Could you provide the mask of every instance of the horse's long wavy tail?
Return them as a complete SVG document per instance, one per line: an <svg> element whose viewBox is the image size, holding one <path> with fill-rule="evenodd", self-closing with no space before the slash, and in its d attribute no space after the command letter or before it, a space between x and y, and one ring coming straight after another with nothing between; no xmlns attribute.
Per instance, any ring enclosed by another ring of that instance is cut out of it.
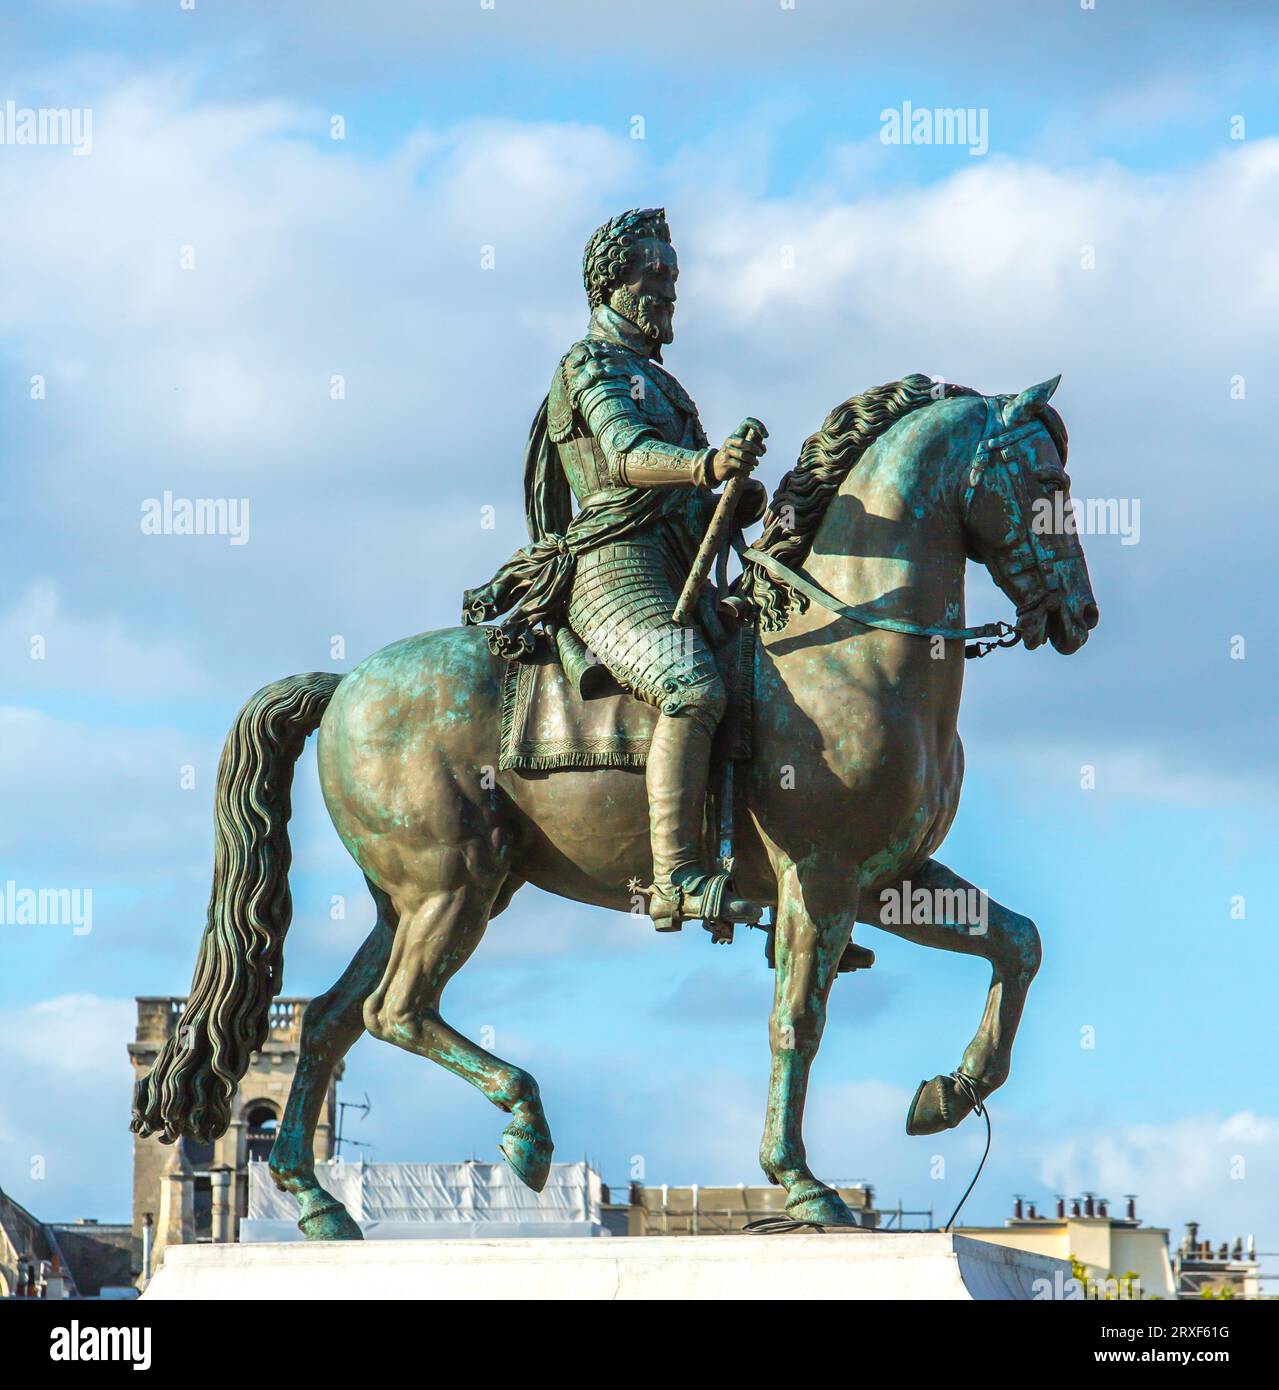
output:
<svg viewBox="0 0 1279 1390"><path fill-rule="evenodd" d="M327 672L292 676L264 687L245 703L227 737L217 774L214 876L206 924L186 1006L150 1072L136 1083L131 1129L140 1135L158 1134L164 1143L184 1136L208 1142L224 1133L231 1120L231 1100L252 1056L267 1040L270 1004L282 986L283 943L293 910L287 877L292 856L288 837L293 769L307 737L316 729L342 677Z"/></svg>

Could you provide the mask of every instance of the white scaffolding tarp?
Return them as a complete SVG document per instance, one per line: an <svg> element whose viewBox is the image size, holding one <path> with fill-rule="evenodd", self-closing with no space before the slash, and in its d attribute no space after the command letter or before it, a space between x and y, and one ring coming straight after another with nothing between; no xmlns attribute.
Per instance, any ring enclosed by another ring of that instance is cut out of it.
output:
<svg viewBox="0 0 1279 1390"><path fill-rule="evenodd" d="M315 1165L319 1184L340 1200L368 1238L389 1238L577 1236L603 1234L601 1207L603 1192L599 1175L588 1163L554 1164L542 1193L531 1192L504 1163L384 1164L329 1162ZM249 1164L248 1213L241 1223L241 1241L301 1239L296 1227L298 1211L294 1197L275 1188L264 1161Z"/></svg>

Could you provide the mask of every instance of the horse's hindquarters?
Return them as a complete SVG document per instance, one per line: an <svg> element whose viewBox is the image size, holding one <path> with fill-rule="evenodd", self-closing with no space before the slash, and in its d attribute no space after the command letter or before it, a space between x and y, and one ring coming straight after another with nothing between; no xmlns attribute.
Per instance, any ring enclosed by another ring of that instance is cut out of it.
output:
<svg viewBox="0 0 1279 1390"><path fill-rule="evenodd" d="M401 905L427 882L439 879L444 859L457 857L476 868L496 857L511 878L580 901L627 911L637 888L652 880L643 770L599 769L525 773L498 770L504 663L490 654L481 630L460 628L419 635L374 654L341 682L320 729L318 752L322 791L336 830L363 871Z"/></svg>
<svg viewBox="0 0 1279 1390"><path fill-rule="evenodd" d="M458 628L417 635L374 653L342 681L321 725L317 747L321 784L327 808L340 837L369 879L393 895L411 889L430 861L479 843L501 852L510 814L496 785L500 720L502 662L490 654L481 630Z"/></svg>

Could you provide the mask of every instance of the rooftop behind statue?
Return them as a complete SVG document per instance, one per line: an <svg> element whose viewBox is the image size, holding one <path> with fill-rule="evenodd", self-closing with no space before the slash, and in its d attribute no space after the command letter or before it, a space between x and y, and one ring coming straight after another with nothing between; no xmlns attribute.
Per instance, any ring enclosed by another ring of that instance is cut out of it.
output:
<svg viewBox="0 0 1279 1390"><path fill-rule="evenodd" d="M500 1148L531 1188L545 1183L553 1145L536 1080L461 1034L440 1016L442 990L524 883L598 906L630 911L639 886L659 927L702 916L716 927L775 911L772 1067L760 1161L796 1219L834 1225L855 1221L838 1195L810 1172L802 1138L803 1103L832 985L858 922L990 961L992 977L980 1025L956 1068L919 1085L906 1120L912 1134L952 1128L1005 1079L1026 992L1039 964L1039 935L1030 919L985 898L979 920L919 905L966 903L973 886L933 858L957 810L964 761L956 728L967 638L991 631L964 627L964 570L969 557L985 564L1018 613L1011 638L1073 654L1099 617L1077 533L1040 524L1067 488L1065 426L1048 401L1056 381L993 398L914 375L853 397L833 409L779 486L732 594L704 589L691 627L675 632L670 613L714 509L719 482L748 474L762 452L763 429L738 430L719 450L708 446L692 401L658 361L671 335L677 265L662 213L647 209L615 217L590 239L585 262L591 326L561 361L531 434L524 469L531 542L466 602L470 625L507 614L500 627L463 626L408 638L372 655L346 677L318 672L279 680L250 698L230 731L217 778L215 883L183 1026L136 1089L133 1129L169 1140L223 1133L236 1085L266 1034L269 1001L282 989L282 945L290 919L288 822L293 763L316 728L322 791L337 831L368 880L378 921L339 981L307 1008L298 1072L270 1162L276 1183L297 1195L308 1238L359 1238L359 1227L314 1178L312 1136L332 1068L365 1030L462 1075L510 1117ZM581 674L594 653L632 695L659 708L644 777L631 767L566 766L550 773L498 770L508 665L552 648ZM751 755L737 782L738 833L731 879L702 850L706 757L726 699L716 648L739 621L757 622ZM759 490L746 488L737 521L758 514Z"/></svg>

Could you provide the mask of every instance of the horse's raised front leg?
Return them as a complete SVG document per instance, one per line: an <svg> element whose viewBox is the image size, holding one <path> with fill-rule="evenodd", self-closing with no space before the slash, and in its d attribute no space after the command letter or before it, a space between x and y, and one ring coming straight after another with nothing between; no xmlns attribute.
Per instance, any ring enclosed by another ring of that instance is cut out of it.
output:
<svg viewBox="0 0 1279 1390"><path fill-rule="evenodd" d="M474 1085L497 1107L513 1116L501 1139L500 1149L515 1173L536 1192L544 1188L554 1150L536 1082L530 1074L482 1049L443 1020L438 1008L445 985L478 946L507 875L490 863L475 846L465 848L440 847L430 855L426 886L395 898L400 917L390 959L380 984L364 1005L364 1022L371 1035L434 1061Z"/></svg>
<svg viewBox="0 0 1279 1390"><path fill-rule="evenodd" d="M979 956L991 963L992 975L980 1026L964 1053L958 1069L982 1100L1004 1083L1009 1074L1012 1047L1028 990L1041 961L1040 937L1034 922L994 901L938 861L930 860L896 891L896 901L882 899L863 920L922 945ZM951 1073L921 1083L908 1111L907 1132L914 1135L933 1134L955 1126L973 1110L973 1099Z"/></svg>
<svg viewBox="0 0 1279 1390"><path fill-rule="evenodd" d="M373 890L379 913L377 923L337 983L325 994L311 1000L304 1011L298 1062L280 1129L270 1154L269 1167L275 1186L296 1196L300 1209L299 1227L310 1240L363 1239L359 1228L340 1201L318 1184L314 1169L314 1134L334 1068L364 1032L363 1002L377 984L390 957L396 913L386 896Z"/></svg>
<svg viewBox="0 0 1279 1390"><path fill-rule="evenodd" d="M776 972L774 1005L770 1018L771 1073L765 1129L760 1150L761 1166L771 1182L785 1186L787 1214L794 1219L828 1225L856 1225L856 1219L835 1190L816 1179L808 1166L802 1132L803 1113L811 1066L820 1044L830 990L856 918L856 890L849 891L847 866L815 855L801 864L777 862L779 905L775 937Z"/></svg>

